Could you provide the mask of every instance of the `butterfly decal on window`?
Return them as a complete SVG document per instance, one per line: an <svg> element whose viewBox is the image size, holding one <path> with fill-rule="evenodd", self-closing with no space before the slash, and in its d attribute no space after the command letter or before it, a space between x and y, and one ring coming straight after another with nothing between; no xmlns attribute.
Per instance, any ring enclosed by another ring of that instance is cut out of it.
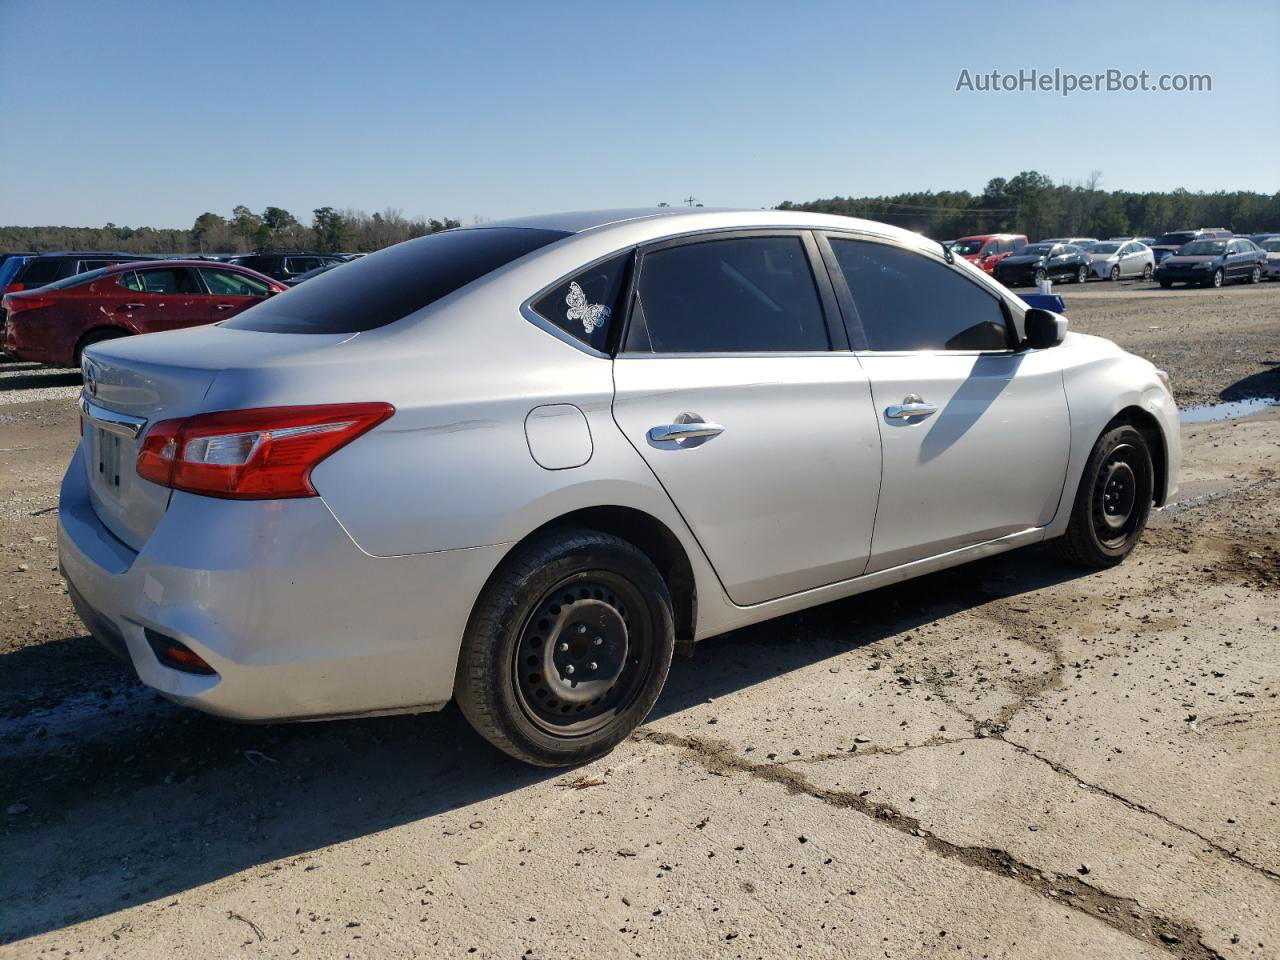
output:
<svg viewBox="0 0 1280 960"><path fill-rule="evenodd" d="M602 304L591 304L579 284L575 281L570 283L566 301L568 308L567 319L571 321L581 321L585 333L589 335L598 327L603 326L609 319L611 312L610 308Z"/></svg>

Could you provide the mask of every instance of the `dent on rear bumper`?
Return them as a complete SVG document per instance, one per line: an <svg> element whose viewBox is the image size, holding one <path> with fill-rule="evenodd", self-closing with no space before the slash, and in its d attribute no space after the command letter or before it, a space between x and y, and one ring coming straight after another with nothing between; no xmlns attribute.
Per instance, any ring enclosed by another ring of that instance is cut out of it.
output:
<svg viewBox="0 0 1280 960"><path fill-rule="evenodd" d="M94 612L120 631L139 678L172 700L235 719L276 720L437 708L451 697L458 650L474 598L507 548L502 545L375 559L359 550L318 498L270 501L228 501L175 492L168 510L139 553L114 538L98 520L90 504L79 451L64 476L59 509L59 551L64 575ZM144 638L144 627L159 631L186 643L218 672L214 677L189 675L160 664Z"/></svg>

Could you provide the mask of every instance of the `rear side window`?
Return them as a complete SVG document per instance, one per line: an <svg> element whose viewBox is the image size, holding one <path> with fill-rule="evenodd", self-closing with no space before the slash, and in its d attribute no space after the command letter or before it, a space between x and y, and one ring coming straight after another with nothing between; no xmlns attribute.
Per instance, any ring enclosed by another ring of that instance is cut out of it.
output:
<svg viewBox="0 0 1280 960"><path fill-rule="evenodd" d="M533 304L534 311L570 336L602 352L607 352L612 322L617 313L618 304L632 254L629 252L593 266L556 287Z"/></svg>
<svg viewBox="0 0 1280 960"><path fill-rule="evenodd" d="M804 244L797 236L731 238L685 244L647 253L643 259L626 347L628 352L677 353L808 352L830 350L830 341L818 293Z"/></svg>
<svg viewBox="0 0 1280 960"><path fill-rule="evenodd" d="M63 261L58 259L34 259L28 263L26 267L17 278L28 289L45 285L57 279L60 275Z"/></svg>
<svg viewBox="0 0 1280 960"><path fill-rule="evenodd" d="M832 249L850 290L870 351L962 350L1005 350L1010 346L1004 313L997 297L949 267L911 251L881 243L831 238Z"/></svg>
<svg viewBox="0 0 1280 960"><path fill-rule="evenodd" d="M164 268L160 269L139 270L134 272L141 292L156 294L202 294L203 290L199 285L192 271L186 268Z"/></svg>
<svg viewBox="0 0 1280 960"><path fill-rule="evenodd" d="M358 332L384 326L440 299L488 273L570 234L561 231L496 227L451 230L407 241L354 261L340 270L328 271L225 322L222 326L265 332L317 334Z"/></svg>

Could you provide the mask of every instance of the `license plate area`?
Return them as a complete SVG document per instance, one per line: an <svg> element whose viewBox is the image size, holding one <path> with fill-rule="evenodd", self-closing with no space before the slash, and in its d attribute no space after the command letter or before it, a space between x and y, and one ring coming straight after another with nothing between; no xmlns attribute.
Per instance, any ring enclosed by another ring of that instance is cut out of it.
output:
<svg viewBox="0 0 1280 960"><path fill-rule="evenodd" d="M121 479L121 467L123 456L124 438L118 435L99 428L94 428L94 455L93 459L94 485L100 490L114 497L119 497Z"/></svg>

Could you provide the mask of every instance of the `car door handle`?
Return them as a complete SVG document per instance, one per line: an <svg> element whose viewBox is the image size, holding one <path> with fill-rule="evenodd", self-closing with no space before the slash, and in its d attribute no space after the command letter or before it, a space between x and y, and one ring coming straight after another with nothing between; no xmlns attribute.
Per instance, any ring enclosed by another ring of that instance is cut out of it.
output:
<svg viewBox="0 0 1280 960"><path fill-rule="evenodd" d="M925 418L934 414L938 411L937 406L924 402L918 394L908 394L900 405L892 405L886 408L885 413L886 417L893 419Z"/></svg>
<svg viewBox="0 0 1280 960"><path fill-rule="evenodd" d="M235 304L225 303L220 303L215 305L215 309L220 310L230 310L235 308Z"/></svg>
<svg viewBox="0 0 1280 960"><path fill-rule="evenodd" d="M695 439L715 437L725 431L721 424L698 421L681 422L651 427L647 434L649 441L657 443L677 442L688 439Z"/></svg>
<svg viewBox="0 0 1280 960"><path fill-rule="evenodd" d="M129 311L143 309L146 304L140 303L126 303L121 305L116 309L119 311Z"/></svg>

